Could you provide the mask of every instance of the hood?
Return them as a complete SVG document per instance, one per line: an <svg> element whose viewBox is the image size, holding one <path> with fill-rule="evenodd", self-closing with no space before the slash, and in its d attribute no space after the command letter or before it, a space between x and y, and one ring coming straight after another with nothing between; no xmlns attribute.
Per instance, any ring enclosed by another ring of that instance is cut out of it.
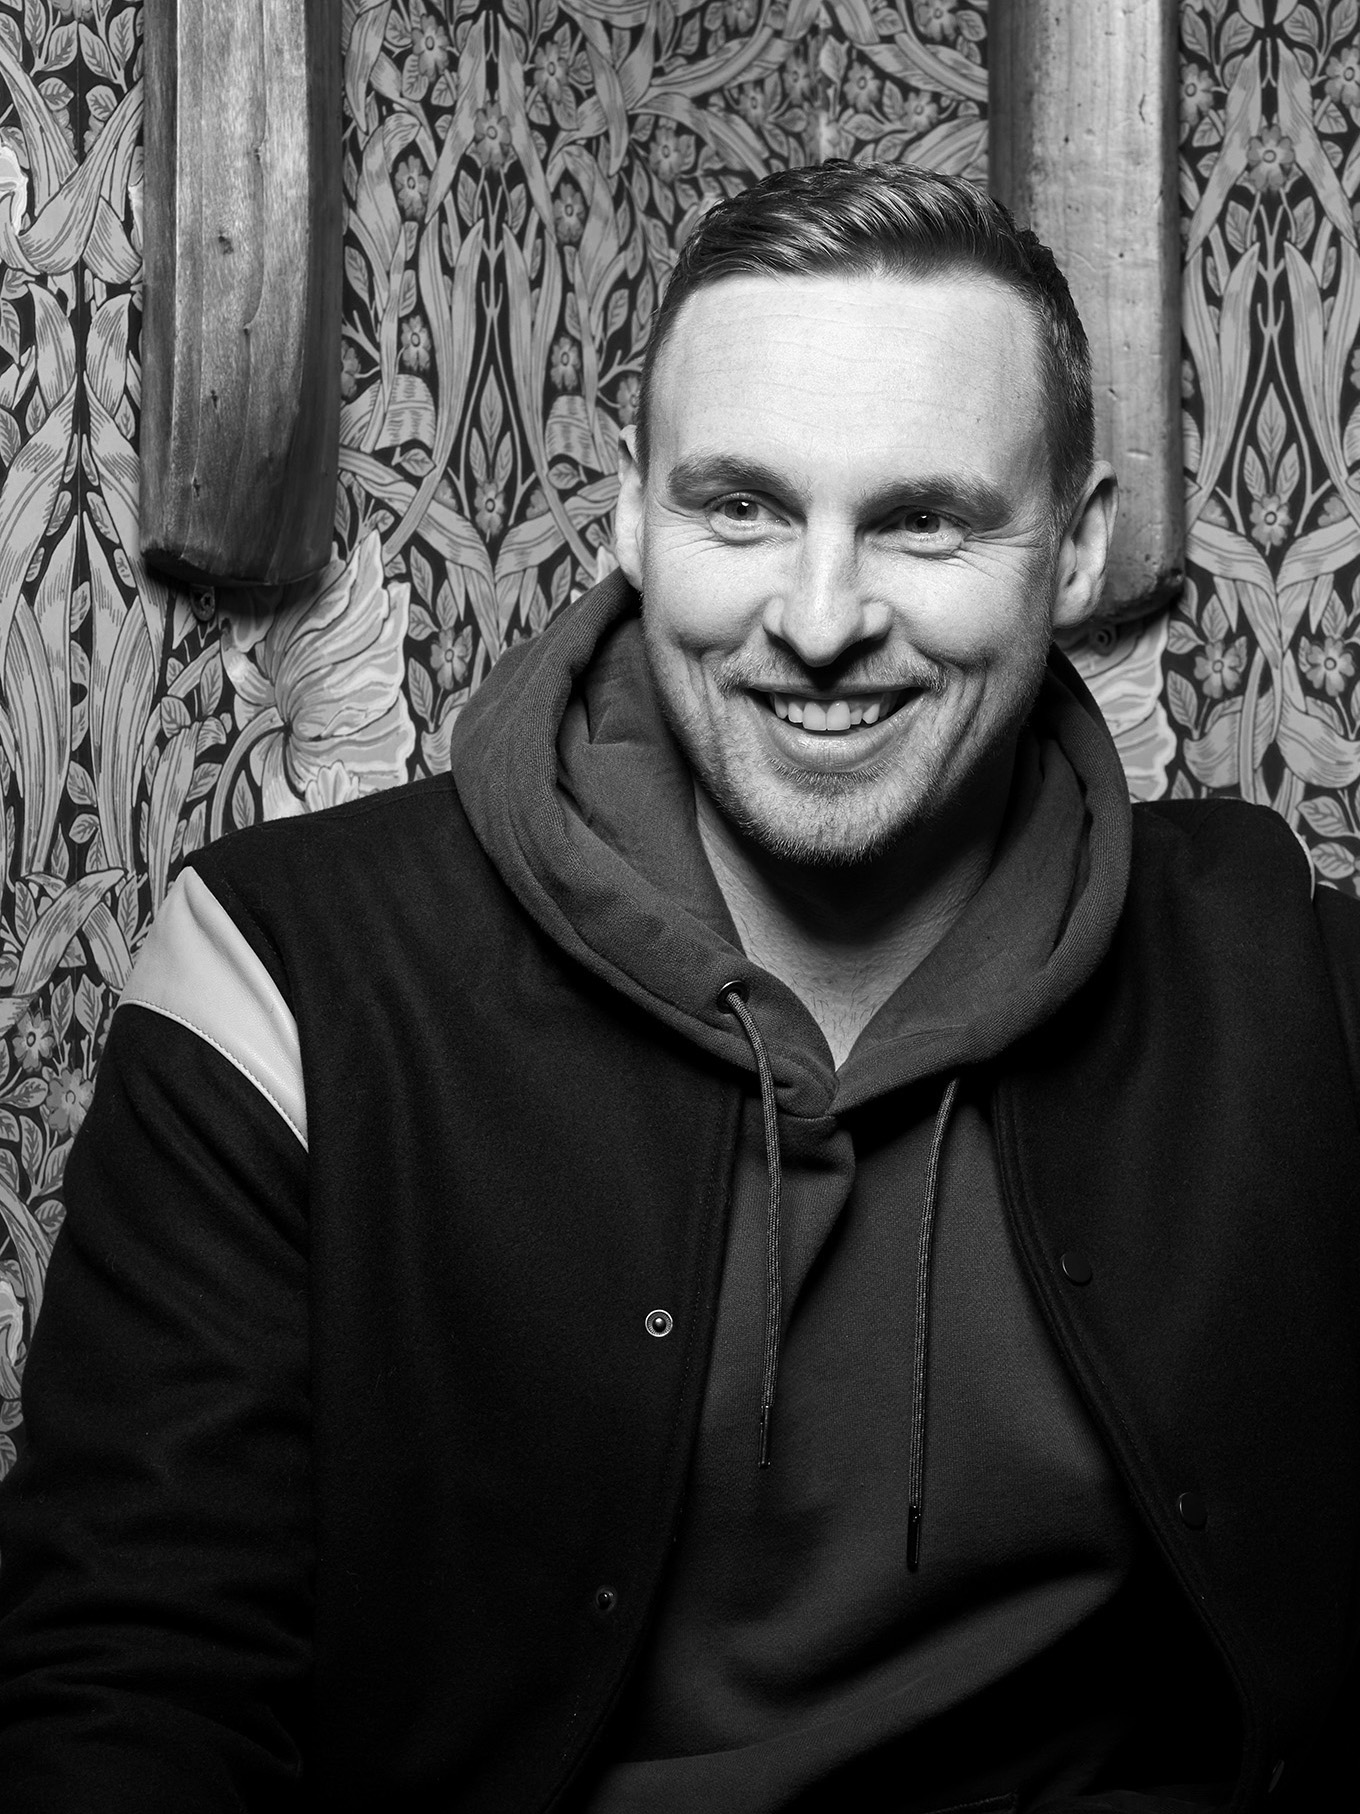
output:
<svg viewBox="0 0 1360 1814"><path fill-rule="evenodd" d="M990 1059L1050 1014L1088 978L1103 957L1122 909L1129 865L1131 818L1123 770L1098 708L1068 661L1055 649L1021 749L1012 804L990 875L955 926L887 1004L838 1076L824 1041L808 1039L809 1015L790 989L743 954L698 840L690 772L662 717L646 667L637 594L617 572L569 606L538 638L509 649L457 721L450 754L456 787L480 844L524 909L566 954L716 1058L744 1069L754 1068L751 1046L722 995L735 982L766 1042L781 1110L805 1116L839 1110L895 1084ZM1017 907L1025 907L1023 948L1017 950Z"/></svg>

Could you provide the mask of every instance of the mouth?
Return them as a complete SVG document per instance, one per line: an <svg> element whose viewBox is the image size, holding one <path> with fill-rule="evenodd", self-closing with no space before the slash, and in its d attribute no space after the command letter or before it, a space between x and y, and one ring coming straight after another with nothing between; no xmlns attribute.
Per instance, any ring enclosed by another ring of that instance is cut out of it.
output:
<svg viewBox="0 0 1360 1814"><path fill-rule="evenodd" d="M793 724L814 735L843 735L852 730L874 726L892 716L909 697L906 688L877 693L830 699L818 699L805 695L771 692L764 695L771 710L782 720Z"/></svg>

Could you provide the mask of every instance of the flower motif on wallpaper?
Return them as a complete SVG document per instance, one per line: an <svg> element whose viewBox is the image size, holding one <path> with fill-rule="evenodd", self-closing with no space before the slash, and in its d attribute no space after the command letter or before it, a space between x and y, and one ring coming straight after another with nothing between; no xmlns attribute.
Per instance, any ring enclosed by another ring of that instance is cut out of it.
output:
<svg viewBox="0 0 1360 1814"><path fill-rule="evenodd" d="M884 102L884 111L888 118L912 135L923 135L935 125L939 117L939 105L931 95L911 88L899 96L897 89L889 89Z"/></svg>
<svg viewBox="0 0 1360 1814"><path fill-rule="evenodd" d="M31 1010L21 1015L11 1036L15 1059L26 1073L37 1071L51 1054L55 1044L51 1020Z"/></svg>
<svg viewBox="0 0 1360 1814"><path fill-rule="evenodd" d="M670 122L662 122L658 127L653 138L650 155L651 168L659 180L670 185L690 169L695 159L695 142L690 134L678 131Z"/></svg>
<svg viewBox="0 0 1360 1814"><path fill-rule="evenodd" d="M237 756L247 747L261 784L266 818L299 814L309 802L333 791L337 764L352 781L355 792L366 793L404 781L416 734L403 691L403 645L408 626L409 588L405 583L384 584L380 539L370 532L347 563L332 563L312 595L280 611L272 620L227 624L223 634L222 665L236 693Z"/></svg>
<svg viewBox="0 0 1360 1814"><path fill-rule="evenodd" d="M402 161L393 173L393 190L400 211L406 219L419 219L423 216L429 191L429 179L419 159L413 155Z"/></svg>
<svg viewBox="0 0 1360 1814"><path fill-rule="evenodd" d="M548 369L550 380L559 390L569 391L577 389L580 378L580 350L577 342L564 334L553 343Z"/></svg>
<svg viewBox="0 0 1360 1814"><path fill-rule="evenodd" d="M1247 645L1245 637L1237 637L1230 642L1225 639L1216 639L1208 642L1196 656L1194 666L1195 675L1207 697L1216 701L1237 690L1242 683L1247 664Z"/></svg>
<svg viewBox="0 0 1360 1814"><path fill-rule="evenodd" d="M1247 147L1247 180L1262 194L1282 191L1290 179L1296 160L1295 146L1291 137L1284 135L1277 124L1264 125L1260 133L1251 137Z"/></svg>
<svg viewBox="0 0 1360 1814"><path fill-rule="evenodd" d="M1192 129L1214 104L1216 90L1208 72L1193 62L1182 63L1180 78L1180 117L1183 129Z"/></svg>
<svg viewBox="0 0 1360 1814"><path fill-rule="evenodd" d="M498 534L504 524L505 518L504 502L500 488L488 478L475 482L473 498L473 519L483 536L489 539Z"/></svg>
<svg viewBox="0 0 1360 1814"><path fill-rule="evenodd" d="M802 103L813 99L816 87L815 78L807 53L796 47L788 57L783 68L783 82L785 93L791 102Z"/></svg>
<svg viewBox="0 0 1360 1814"><path fill-rule="evenodd" d="M421 12L413 18L411 32L411 50L403 71L403 91L409 98L418 98L448 69L451 49L448 32L441 19L432 12Z"/></svg>
<svg viewBox="0 0 1360 1814"><path fill-rule="evenodd" d="M766 82L748 82L740 85L735 92L735 103L740 115L754 127L759 128L769 119L772 111L772 101Z"/></svg>
<svg viewBox="0 0 1360 1814"><path fill-rule="evenodd" d="M574 46L570 24L562 24L553 35L535 48L529 69L529 94L528 117L537 124L546 125L551 121L564 130L573 130L577 122L577 97L579 92L590 87L592 81L589 61L584 51Z"/></svg>
<svg viewBox="0 0 1360 1814"><path fill-rule="evenodd" d="M63 1069L50 1081L43 1110L48 1123L57 1134L74 1135L82 1124L93 1099L94 1087L93 1080L76 1071Z"/></svg>
<svg viewBox="0 0 1360 1814"><path fill-rule="evenodd" d="M559 101L568 87L571 58L571 27L564 24L551 40L538 46L533 56L531 77L534 90L551 104Z"/></svg>
<svg viewBox="0 0 1360 1814"><path fill-rule="evenodd" d="M1330 58L1327 67L1327 79L1324 84L1325 92L1334 102L1343 103L1355 113L1360 112L1360 45L1351 45L1340 54Z"/></svg>
<svg viewBox="0 0 1360 1814"><path fill-rule="evenodd" d="M1289 427L1278 392L1272 384L1256 420L1260 447L1248 446L1243 457L1243 479L1250 498L1250 534L1265 551L1280 547L1286 542L1293 520L1289 501L1298 487L1302 467L1297 445L1283 445Z"/></svg>
<svg viewBox="0 0 1360 1814"><path fill-rule="evenodd" d="M430 365L432 342L429 327L420 314L412 314L402 323L400 363L406 370L417 373L426 371Z"/></svg>
<svg viewBox="0 0 1360 1814"><path fill-rule="evenodd" d="M563 246L579 244L584 231L587 212L583 196L578 188L571 182L564 181L554 202L553 213L558 242Z"/></svg>
<svg viewBox="0 0 1360 1814"><path fill-rule="evenodd" d="M844 79L843 91L846 104L858 111L867 111L875 105L882 87L882 81L874 75L872 69L863 62L856 60L851 63Z"/></svg>
<svg viewBox="0 0 1360 1814"><path fill-rule="evenodd" d="M1300 667L1310 685L1334 698L1341 694L1355 674L1355 662L1353 656L1340 637L1325 637L1315 643L1304 637L1299 646L1299 659Z"/></svg>
<svg viewBox="0 0 1360 1814"><path fill-rule="evenodd" d="M445 625L439 629L433 654L433 663L438 683L447 691L453 692L465 683L470 668L473 649L471 629L466 626Z"/></svg>
<svg viewBox="0 0 1360 1814"><path fill-rule="evenodd" d="M1282 497L1276 493L1264 493L1251 501L1251 522L1253 538L1268 549L1277 547L1284 543L1290 524L1290 513Z"/></svg>
<svg viewBox="0 0 1360 1814"><path fill-rule="evenodd" d="M641 377L630 373L620 379L616 392L616 412L621 426L628 426L636 422L641 392Z"/></svg>
<svg viewBox="0 0 1360 1814"><path fill-rule="evenodd" d="M512 150L511 126L507 117L493 108L485 107L477 110L474 117L473 152L479 164L488 169L498 171L503 168Z"/></svg>
<svg viewBox="0 0 1360 1814"><path fill-rule="evenodd" d="M957 0L915 0L914 10L918 27L924 37L938 42L950 40L957 35L959 24L957 16Z"/></svg>

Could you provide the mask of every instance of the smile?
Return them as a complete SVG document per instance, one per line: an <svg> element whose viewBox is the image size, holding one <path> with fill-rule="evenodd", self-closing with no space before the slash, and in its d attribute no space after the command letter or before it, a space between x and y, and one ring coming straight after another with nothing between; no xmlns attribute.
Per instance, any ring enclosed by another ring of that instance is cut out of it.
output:
<svg viewBox="0 0 1360 1814"><path fill-rule="evenodd" d="M902 703L905 694L901 689L873 695L850 699L819 700L806 696L772 692L766 696L772 709L778 717L814 734L840 734L862 726L871 726L892 715Z"/></svg>

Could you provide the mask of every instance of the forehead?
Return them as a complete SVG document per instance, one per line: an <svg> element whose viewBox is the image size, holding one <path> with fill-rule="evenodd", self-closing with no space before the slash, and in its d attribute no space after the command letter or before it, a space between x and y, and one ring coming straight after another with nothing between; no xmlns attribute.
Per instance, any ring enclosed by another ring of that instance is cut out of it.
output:
<svg viewBox="0 0 1360 1814"><path fill-rule="evenodd" d="M1047 485L1037 329L1022 300L1010 289L983 276L964 274L919 279L898 277L733 277L699 290L685 302L657 364L649 421L650 444L660 459L680 457L698 445L856 472L923 460L931 469L957 463L999 480L1032 470Z"/></svg>

